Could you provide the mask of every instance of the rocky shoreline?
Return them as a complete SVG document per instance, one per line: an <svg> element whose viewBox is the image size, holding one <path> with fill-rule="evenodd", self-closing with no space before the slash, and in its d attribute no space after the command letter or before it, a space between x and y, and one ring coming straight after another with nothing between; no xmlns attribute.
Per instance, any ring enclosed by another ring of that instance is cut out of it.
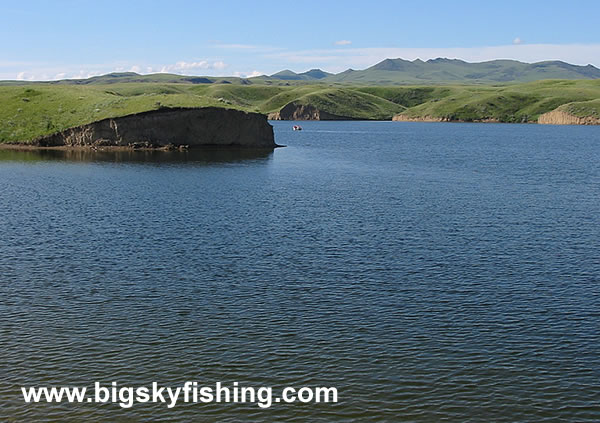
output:
<svg viewBox="0 0 600 423"><path fill-rule="evenodd" d="M521 122L504 121L496 118L486 118L468 120L460 119L455 119L446 116L442 117L430 116L409 116L402 114L395 115L389 120L399 122L430 122L437 123L441 122L462 123L520 123L566 125L600 125L600 118L592 116L582 117L576 116L564 111L558 109L543 114L536 120L528 120ZM267 118L270 120L302 121L337 120L343 121L358 120L350 117L334 115L323 111L312 105L302 104L290 103L277 112L270 113Z"/></svg>

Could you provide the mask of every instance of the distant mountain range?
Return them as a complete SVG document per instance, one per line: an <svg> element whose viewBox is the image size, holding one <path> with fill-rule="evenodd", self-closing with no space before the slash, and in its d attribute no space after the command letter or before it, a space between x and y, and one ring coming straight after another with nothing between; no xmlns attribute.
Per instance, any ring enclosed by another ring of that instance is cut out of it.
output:
<svg viewBox="0 0 600 423"><path fill-rule="evenodd" d="M334 76L334 74L323 71L319 69L312 69L308 71L301 73L296 73L292 71L288 70L281 71L270 76L274 79L287 80L320 80L324 79L328 77Z"/></svg>
<svg viewBox="0 0 600 423"><path fill-rule="evenodd" d="M269 76L265 75L250 78L230 77L190 76L161 73L157 74L142 75L132 72L111 73L86 79L76 79L46 82L50 84L75 84L80 85L122 83L146 83L231 84L301 85L308 84L376 85L380 86L405 85L468 84L487 84L531 82L539 80L554 79L578 80L583 79L600 79L600 70L592 65L582 66L574 65L559 61L547 61L530 64L512 60L496 60L478 63L471 63L456 59L437 58L425 61L420 60L386 59L364 70L349 69L336 75L315 68L302 73L296 73L290 70L284 70ZM24 81L0 81L0 85L28 84Z"/></svg>
<svg viewBox="0 0 600 423"><path fill-rule="evenodd" d="M528 82L546 79L600 79L600 70L592 65L578 66L559 61L547 61L530 64L512 60L499 60L477 63L471 63L455 59L438 58L425 61L419 60L409 61L401 59L387 59L364 70L348 70L335 75L316 69L298 74L288 70L277 73L262 79L291 80L308 80L316 82L376 85L418 84L457 83L495 83Z"/></svg>

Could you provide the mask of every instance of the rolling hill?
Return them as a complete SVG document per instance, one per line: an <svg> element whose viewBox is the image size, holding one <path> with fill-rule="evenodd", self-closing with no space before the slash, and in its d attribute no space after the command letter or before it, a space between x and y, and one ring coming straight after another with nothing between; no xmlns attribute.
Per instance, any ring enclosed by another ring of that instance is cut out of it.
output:
<svg viewBox="0 0 600 423"><path fill-rule="evenodd" d="M350 70L324 78L322 82L333 83L374 85L423 84L457 83L462 84L484 84L528 82L549 79L566 79L570 80L587 79L600 79L600 70L592 65L582 66L573 65L559 61L549 61L530 64L511 60L499 60L477 63L470 63L460 60L439 58L426 61L417 60L411 61L400 59L387 59L364 70Z"/></svg>
<svg viewBox="0 0 600 423"><path fill-rule="evenodd" d="M248 85L252 83L246 78L230 77L192 76L163 73L149 74L143 75L133 72L116 72L92 77L85 79L69 79L50 81L30 82L32 81L0 81L0 86L13 85L39 84L54 85L102 85L120 83L167 83L171 84L175 83L190 84L229 84Z"/></svg>
<svg viewBox="0 0 600 423"><path fill-rule="evenodd" d="M312 69L302 73L296 73L290 70L284 70L270 76L271 79L276 79L290 81L297 81L301 80L308 81L313 81L322 80L330 76L333 76L333 74L323 71L319 69Z"/></svg>
<svg viewBox="0 0 600 423"><path fill-rule="evenodd" d="M71 79L34 83L53 85L102 85L124 83L191 84L198 85L254 85L293 86L321 84L332 86L385 86L408 85L443 85L458 84L485 85L510 84L552 79L575 80L600 79L600 70L592 65L582 66L574 65L559 61L548 61L529 64L512 60L498 60L476 63L471 63L456 59L437 58L425 61L420 60L386 59L364 70L349 70L336 74L329 73L319 69L313 69L300 73L284 70L271 75L263 75L249 78L231 77L191 76L162 73L142 75L132 72L111 73L86 79ZM25 81L0 81L0 86L32 84Z"/></svg>
<svg viewBox="0 0 600 423"><path fill-rule="evenodd" d="M582 118L582 122L596 123L600 118L600 80L547 80L520 84L505 85L381 86L330 86L322 84L282 86L227 84L163 83L149 82L64 84L31 83L27 84L0 86L0 143L20 143L72 127L104 119L168 107L197 107L212 106L264 113L278 119L340 119L466 121L521 122L537 122L540 115L555 111L563 118L570 116Z"/></svg>

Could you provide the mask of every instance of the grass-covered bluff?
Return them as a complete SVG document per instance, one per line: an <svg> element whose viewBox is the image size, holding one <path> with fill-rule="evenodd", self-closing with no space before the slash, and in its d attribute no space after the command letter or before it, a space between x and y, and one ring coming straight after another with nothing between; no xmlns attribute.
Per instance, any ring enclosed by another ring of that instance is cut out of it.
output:
<svg viewBox="0 0 600 423"><path fill-rule="evenodd" d="M159 83L153 82L107 84L103 85L15 84L0 86L0 143L25 142L72 127L112 117L117 117L167 107L199 107L214 106L268 114L277 112L290 103L313 106L329 114L354 119L388 120L397 115L410 119L431 119L458 121L536 122L539 116L558 108L579 117L593 116L600 117L600 80L547 80L522 84L489 86L469 85L382 87L324 85L326 84L282 86L230 84Z"/></svg>

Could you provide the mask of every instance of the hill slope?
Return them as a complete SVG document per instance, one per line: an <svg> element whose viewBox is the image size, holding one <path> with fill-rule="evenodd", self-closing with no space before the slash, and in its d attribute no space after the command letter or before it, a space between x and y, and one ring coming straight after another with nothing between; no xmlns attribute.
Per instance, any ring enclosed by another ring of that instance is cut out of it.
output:
<svg viewBox="0 0 600 423"><path fill-rule="evenodd" d="M312 69L302 73L296 73L290 70L286 70L278 72L270 76L270 78L275 79L291 81L299 81L297 80L312 81L321 80L328 77L334 75L323 71L319 69Z"/></svg>
<svg viewBox="0 0 600 423"><path fill-rule="evenodd" d="M418 59L413 62L401 59L387 59L367 69L358 71L350 70L325 78L323 82L333 82L350 84L393 85L410 83L414 84L467 83L480 84L526 82L549 79L600 79L600 70L592 65L582 66L573 65L558 61L551 61L529 64L511 60L499 60L477 63L469 63L461 60L438 58L424 62Z"/></svg>
<svg viewBox="0 0 600 423"><path fill-rule="evenodd" d="M536 122L539 116L555 110L582 118L581 122L595 122L600 115L600 80L548 80L522 84L497 86L475 85L417 86L345 86L307 85L285 86L223 84L163 83L59 84L32 84L0 86L0 142L21 142L99 120L168 107L192 107L215 106L276 115L280 118L318 119L325 118L390 120L394 116L401 120Z"/></svg>
<svg viewBox="0 0 600 423"><path fill-rule="evenodd" d="M425 61L418 60L410 61L399 59L386 59L364 70L348 70L335 75L315 68L300 74L286 69L270 76L264 75L250 78L230 77L190 76L162 73L143 75L132 72L111 73L86 79L72 79L44 82L0 81L0 86L35 84L60 85L99 85L129 83L192 84L199 85L249 85L294 86L311 84L338 85L364 85L375 86L457 84L488 85L527 82L551 79L579 80L584 79L600 79L600 70L592 65L578 66L559 61L549 61L530 64L511 60L499 60L477 63L470 63L455 59L438 58Z"/></svg>
<svg viewBox="0 0 600 423"><path fill-rule="evenodd" d="M497 87L475 86L450 87L440 95L423 102L408 109L397 116L397 120L431 120L454 121L487 121L510 122L536 122L540 115L546 113L566 104L584 102L600 99L600 81L578 81L548 80L516 85L512 85ZM594 110L588 107L587 111Z"/></svg>

